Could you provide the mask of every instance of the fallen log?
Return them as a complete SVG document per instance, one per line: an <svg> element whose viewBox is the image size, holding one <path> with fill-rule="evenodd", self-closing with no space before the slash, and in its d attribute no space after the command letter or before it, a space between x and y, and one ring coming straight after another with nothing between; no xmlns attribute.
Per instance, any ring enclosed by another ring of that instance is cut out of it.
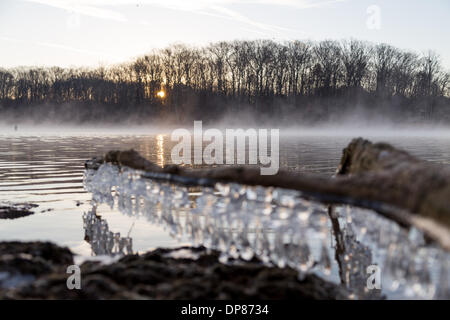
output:
<svg viewBox="0 0 450 320"><path fill-rule="evenodd" d="M424 232L426 237L438 242L445 250L450 250L450 172L448 166L421 161L403 151L398 150L387 144L374 144L364 139L354 139L345 150L336 177L325 178L305 173L297 173L281 170L274 176L261 176L259 168L243 166L226 167L207 169L186 169L172 164L163 168L141 157L135 150L121 151L110 151L103 158L86 161L86 168L96 169L105 162L145 171L144 177L188 185L213 186L217 182L237 183L247 185L257 185L290 189L300 191L303 197L329 204L348 204L374 210L404 227L415 227Z"/></svg>
<svg viewBox="0 0 450 320"><path fill-rule="evenodd" d="M338 169L338 174L344 174L358 177L366 182L370 181L377 186L377 195L373 195L381 200L406 209L411 212L418 213L424 216L431 217L449 226L450 222L450 166L425 161L421 161L405 152L383 143L373 144L366 140L358 139L352 141L348 147L344 149L340 165Z"/></svg>

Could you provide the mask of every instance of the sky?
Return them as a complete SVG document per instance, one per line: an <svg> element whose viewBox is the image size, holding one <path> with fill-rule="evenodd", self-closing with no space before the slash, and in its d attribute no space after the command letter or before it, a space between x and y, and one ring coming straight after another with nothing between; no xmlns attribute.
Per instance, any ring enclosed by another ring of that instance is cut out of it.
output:
<svg viewBox="0 0 450 320"><path fill-rule="evenodd" d="M279 41L289 40L358 39L378 43L382 42L419 53L433 50L441 56L443 65L450 70L450 0L245 0L50 0L0 0L0 67L29 66L95 66L126 61L157 48L179 42L196 45L202 45L218 41L241 39L271 39Z"/></svg>

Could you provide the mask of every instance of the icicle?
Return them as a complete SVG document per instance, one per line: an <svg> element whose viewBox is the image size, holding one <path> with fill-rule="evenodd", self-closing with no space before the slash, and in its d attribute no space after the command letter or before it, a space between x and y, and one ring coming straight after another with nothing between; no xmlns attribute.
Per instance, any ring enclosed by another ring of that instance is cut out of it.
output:
<svg viewBox="0 0 450 320"><path fill-rule="evenodd" d="M163 225L174 238L188 237L193 243L222 251L221 261L225 262L238 257L248 260L257 257L266 263L272 263L280 267L289 266L298 270L300 275L316 271L335 282L340 275L355 297L379 297L381 292L368 290L366 286L367 266L379 265L382 273L382 293L390 297L400 298L405 297L414 298L449 297L449 281L448 267L450 258L448 253L433 245L426 244L421 232L414 229L409 232L401 228L395 223L371 211L347 206L336 206L332 211L332 218L337 219L341 234L340 247L345 252L338 252L340 266L335 259L337 240L332 234L327 205L304 199L299 192L285 189L217 183L214 188L196 188L194 193L192 188L144 178L140 171L103 164L95 171L89 170L85 172L85 188L91 192L94 203L106 203L111 206L116 205L123 214L145 217L153 223ZM84 214L84 223L92 245L99 254L112 254L131 251L131 239L110 232L105 221L98 222L93 212Z"/></svg>

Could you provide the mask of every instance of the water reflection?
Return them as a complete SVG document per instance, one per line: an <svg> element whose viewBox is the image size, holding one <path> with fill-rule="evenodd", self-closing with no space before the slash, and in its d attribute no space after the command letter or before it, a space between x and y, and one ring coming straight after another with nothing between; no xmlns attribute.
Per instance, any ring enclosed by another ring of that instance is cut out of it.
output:
<svg viewBox="0 0 450 320"><path fill-rule="evenodd" d="M164 144L164 135L160 134L156 136L157 144L157 157L158 159L157 164L162 167L164 167L165 163Z"/></svg>
<svg viewBox="0 0 450 320"><path fill-rule="evenodd" d="M91 210L83 214L83 225L85 232L84 240L89 243L92 249L92 254L96 256L103 255L107 255L112 256L129 254L133 254L132 245L132 237L121 237L120 233L110 231L107 221L101 218L96 212L96 206L93 206Z"/></svg>

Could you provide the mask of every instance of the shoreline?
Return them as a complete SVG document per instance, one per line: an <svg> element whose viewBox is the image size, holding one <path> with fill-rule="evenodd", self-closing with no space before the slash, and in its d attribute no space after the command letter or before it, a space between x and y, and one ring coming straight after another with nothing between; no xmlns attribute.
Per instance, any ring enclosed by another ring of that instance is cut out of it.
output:
<svg viewBox="0 0 450 320"><path fill-rule="evenodd" d="M349 293L344 287L324 280L314 274L307 274L299 281L297 271L290 268L282 268L265 266L258 260L254 259L250 261L235 260L228 264L222 264L219 260L220 256L219 252L201 247L181 247L173 249L159 248L141 255L125 255L117 261L109 264L103 264L97 261L86 261L81 264L81 290L69 290L66 285L69 275L66 271L66 267L73 264L73 254L66 248L62 248L47 242L0 242L0 274L6 272L11 275L10 288L0 279L0 299L175 299L266 299L270 300L287 299L318 299L322 300L349 299Z"/></svg>

